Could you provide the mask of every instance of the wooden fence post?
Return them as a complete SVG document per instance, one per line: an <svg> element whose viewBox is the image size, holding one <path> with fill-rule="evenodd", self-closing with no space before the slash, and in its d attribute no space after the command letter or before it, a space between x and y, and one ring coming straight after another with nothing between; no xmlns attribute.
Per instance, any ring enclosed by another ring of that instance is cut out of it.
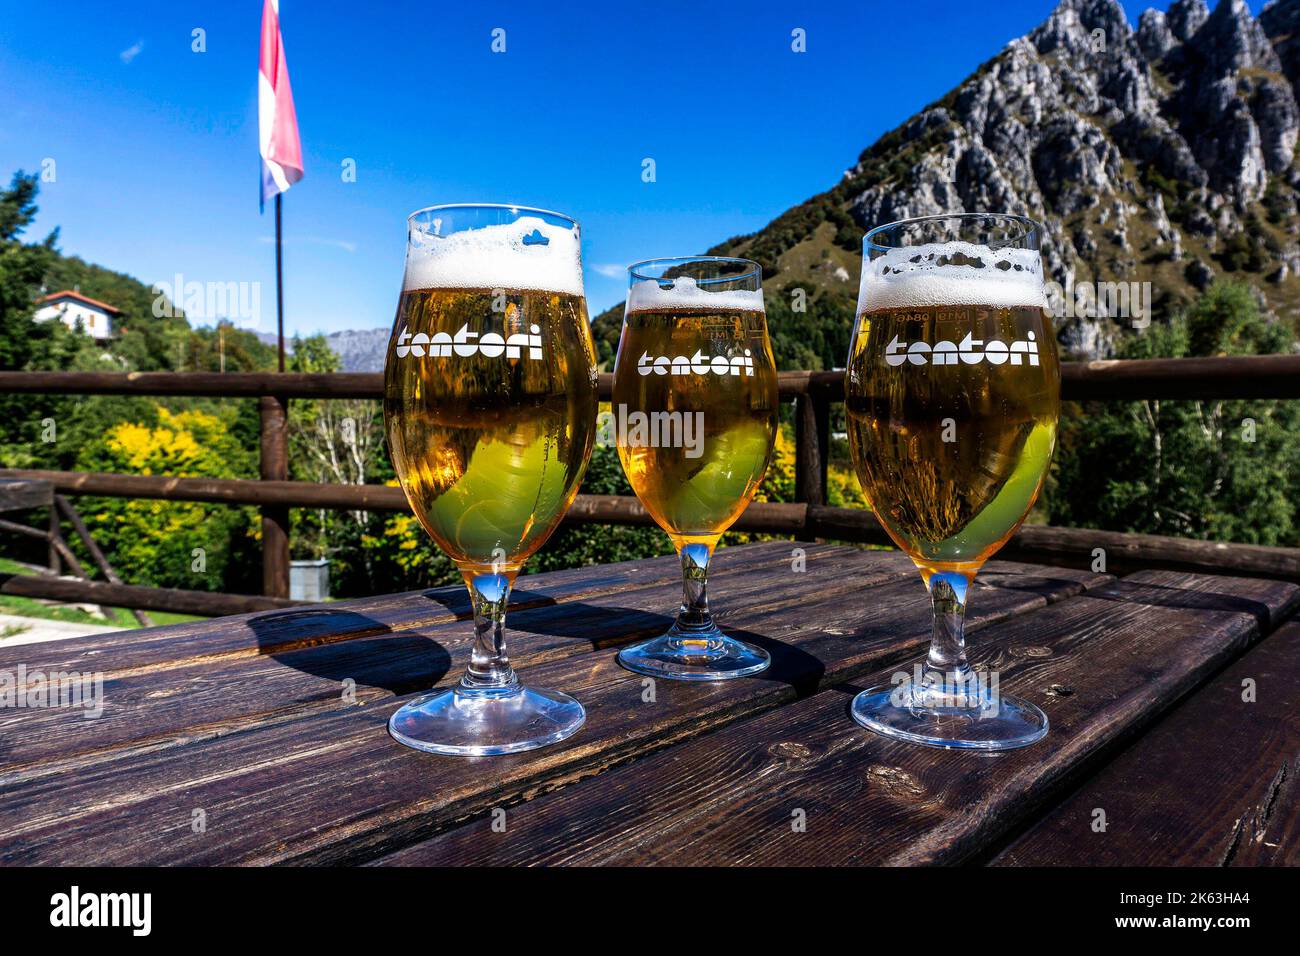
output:
<svg viewBox="0 0 1300 956"><path fill-rule="evenodd" d="M57 575L61 573L61 567L60 556L55 542L61 533L60 524L58 513L52 501L49 508L48 533L47 537L48 543L48 566L51 572Z"/></svg>
<svg viewBox="0 0 1300 956"><path fill-rule="evenodd" d="M287 598L289 594L289 509L285 506L272 505L261 507L263 558L263 594L268 597ZM277 396L264 396L259 399L260 423L260 479L282 481L288 479L288 443L287 422L288 400Z"/></svg>
<svg viewBox="0 0 1300 956"><path fill-rule="evenodd" d="M810 385L809 390L797 398L795 411L796 431L796 501L818 506L825 504L827 484L827 459L829 435L829 400L822 390Z"/></svg>

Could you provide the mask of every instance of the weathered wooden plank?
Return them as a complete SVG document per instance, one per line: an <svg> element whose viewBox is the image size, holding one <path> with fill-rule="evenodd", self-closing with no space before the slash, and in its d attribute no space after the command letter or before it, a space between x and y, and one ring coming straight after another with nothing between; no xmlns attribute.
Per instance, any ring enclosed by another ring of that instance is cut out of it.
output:
<svg viewBox="0 0 1300 956"><path fill-rule="evenodd" d="M72 757L12 773L0 772L0 859L5 862L192 863L336 862L361 860L407 845L484 809L564 784L647 752L814 692L918 647L929 637L928 609L919 581L910 578L862 589L857 600L811 588L804 601L747 619L742 608L723 623L773 653L773 667L758 678L707 685L658 681L651 701L643 678L618 668L611 648L528 668L529 681L574 693L588 710L584 730L558 746L513 756L473 760L430 757L402 747L385 734L386 719L403 698L335 708L324 713L267 722L119 752L113 759ZM994 568L972 603L972 630L1108 580L1099 575L1002 565L1003 587ZM206 830L195 834L192 823L195 810L203 810ZM846 560L846 581L857 570Z"/></svg>
<svg viewBox="0 0 1300 956"><path fill-rule="evenodd" d="M449 621L417 629L384 627L358 639L367 618L347 630L354 638L268 655L209 661L108 677L104 685L106 707L90 728L79 712L57 708L23 712L0 710L0 731L10 742L0 767L10 773L42 761L217 733L251 722L335 709L344 701L357 704L456 682L468 663L473 628L465 621ZM509 617L511 659L519 671L601 647L612 647L665 631L682 595L679 580L668 580L646 586L521 610ZM754 549L766 563L732 562L730 572L716 574L712 588L720 622L750 621L773 609L803 604L808 588L848 596L873 582L916 578L911 562L895 552L867 552L827 546L811 546L805 552L803 572L789 572L784 550ZM355 615L342 604L327 617L334 627ZM27 663L28 674L52 671ZM787 573L773 574L773 558Z"/></svg>
<svg viewBox="0 0 1300 956"><path fill-rule="evenodd" d="M30 479L0 479L0 512L19 511L35 508L51 507L53 503L54 486L49 482Z"/></svg>
<svg viewBox="0 0 1300 956"><path fill-rule="evenodd" d="M124 631L54 643L7 648L0 645L0 670L21 663L46 669L96 670L117 676L228 658L287 652L337 641L376 637L386 632L425 628L469 618L471 612L465 587L456 586L269 612L261 612L159 628ZM610 594L678 579L681 567L675 554L656 558L519 577L511 598L511 615L525 609L581 599L592 594ZM768 564L787 563L792 547L802 547L811 555L824 546L786 542L767 542L738 548L718 549L715 575L724 576Z"/></svg>
<svg viewBox="0 0 1300 956"><path fill-rule="evenodd" d="M942 751L887 740L854 725L846 711L853 692L890 679L888 670L760 716L507 811L505 833L495 833L482 817L380 861L388 864L517 863L646 864L923 864L960 862L1005 833L1091 757L1152 719L1297 601L1296 586L1255 580L1200 579L1179 587L1179 575L1146 574L986 628L972 654L981 667L999 672L1002 690L1033 700L1049 714L1052 731L1040 745L998 755Z"/></svg>
<svg viewBox="0 0 1300 956"><path fill-rule="evenodd" d="M994 865L1075 866L1090 865L1199 866L1300 865L1300 700L1300 623L1289 622L1227 668L992 860ZM1098 810L1104 812L1104 830L1094 829ZM1254 698L1247 701L1245 681L1252 681Z"/></svg>

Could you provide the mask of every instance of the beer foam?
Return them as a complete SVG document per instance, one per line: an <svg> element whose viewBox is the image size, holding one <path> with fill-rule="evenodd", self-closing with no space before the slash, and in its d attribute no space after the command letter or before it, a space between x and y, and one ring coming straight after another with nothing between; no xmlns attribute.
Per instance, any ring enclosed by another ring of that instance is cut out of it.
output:
<svg viewBox="0 0 1300 956"><path fill-rule="evenodd" d="M986 246L954 241L891 249L874 260L864 261L857 312L928 307L936 305L982 305L994 308L1046 307L1041 258L1038 251L1018 248L992 249Z"/></svg>
<svg viewBox="0 0 1300 956"><path fill-rule="evenodd" d="M682 309L710 309L744 311L763 311L764 307L762 289L711 291L706 288L701 288L693 277L679 276L672 279L673 285L666 287L661 285L659 280L651 279L639 280L633 283L629 291L627 306L628 312Z"/></svg>
<svg viewBox="0 0 1300 956"><path fill-rule="evenodd" d="M438 288L534 290L582 296L583 289L579 239L576 229L550 223L535 216L524 216L512 222L456 232L446 237L413 229L406 261L403 291Z"/></svg>

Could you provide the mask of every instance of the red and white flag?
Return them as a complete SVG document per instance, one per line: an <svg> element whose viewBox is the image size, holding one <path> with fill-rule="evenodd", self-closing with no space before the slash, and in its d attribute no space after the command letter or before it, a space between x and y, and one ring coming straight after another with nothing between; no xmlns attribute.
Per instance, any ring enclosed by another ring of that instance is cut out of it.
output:
<svg viewBox="0 0 1300 956"><path fill-rule="evenodd" d="M258 95L260 151L262 163L261 190L261 203L286 190L303 176L303 161L285 54L281 35L278 10L279 0L265 0L261 28Z"/></svg>

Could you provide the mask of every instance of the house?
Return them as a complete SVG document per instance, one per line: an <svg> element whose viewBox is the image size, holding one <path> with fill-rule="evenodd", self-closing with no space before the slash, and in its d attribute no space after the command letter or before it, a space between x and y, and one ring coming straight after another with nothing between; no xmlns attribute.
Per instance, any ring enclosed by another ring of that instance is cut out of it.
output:
<svg viewBox="0 0 1300 956"><path fill-rule="evenodd" d="M57 318L70 328L76 328L79 319L85 332L99 342L111 338L113 318L122 314L120 310L108 304L83 295L77 290L65 290L45 296L38 301L38 308L34 315L34 321L45 321Z"/></svg>

